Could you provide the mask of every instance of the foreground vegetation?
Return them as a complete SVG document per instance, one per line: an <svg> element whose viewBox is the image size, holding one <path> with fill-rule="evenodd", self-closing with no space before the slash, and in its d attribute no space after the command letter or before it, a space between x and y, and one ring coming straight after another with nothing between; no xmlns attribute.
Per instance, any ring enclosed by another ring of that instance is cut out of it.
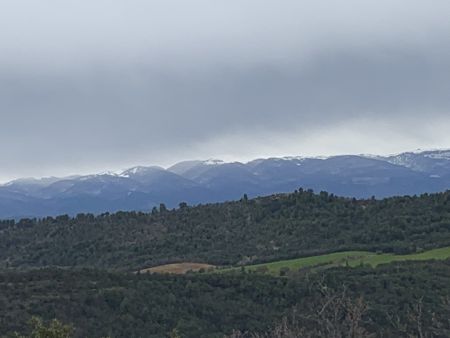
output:
<svg viewBox="0 0 450 338"><path fill-rule="evenodd" d="M280 278L252 273L218 274L199 274L179 276L165 275L109 273L92 270L71 270L49 269L20 272L7 271L0 274L0 336L9 334L15 331L27 336L29 330L27 323L32 316L42 317L46 321L57 318L64 323L73 323L75 337L166 337L177 331L180 337L221 337L227 335L244 336L248 333L261 335L274 330L286 319L290 329L301 328L304 335L333 337L332 332L348 332L350 324L364 334L353 337L365 337L371 334L381 337L400 337L421 336L448 337L450 333L450 260L446 261L402 262L377 267L335 268L318 273ZM335 310L339 310L339 317L332 320Z"/></svg>
<svg viewBox="0 0 450 338"><path fill-rule="evenodd" d="M183 204L176 210L167 210L163 205L149 213L125 212L99 215L81 214L74 218L66 216L0 222L0 335L34 337L35 325L48 338L61 338L51 334L58 329L69 337L185 337L189 338L258 337L450 337L450 260L446 259L450 254L450 192L420 196L362 200L342 198L327 194L301 190L293 193L232 202L191 207ZM214 266L242 266L227 273L189 273L185 275L161 275L136 271L159 271L155 266L181 262L190 264L164 266L177 272ZM31 328L27 325L31 318L41 318Z"/></svg>
<svg viewBox="0 0 450 338"><path fill-rule="evenodd" d="M44 323L41 318L37 317L32 317L29 323L31 328L31 332L25 336L15 332L11 337L18 338L69 338L73 337L73 329L70 325L66 325L55 319L52 320L47 324Z"/></svg>
<svg viewBox="0 0 450 338"><path fill-rule="evenodd" d="M134 271L162 264L181 262L206 263L214 265L241 265L318 255L341 251L367 251L400 254L409 254L442 247L450 246L450 192L410 197L399 197L380 200L358 200L338 197L325 193L315 194L311 191L300 190L293 193L232 202L191 207L183 204L176 210L167 210L163 205L149 213L125 212L99 215L81 214L74 218L63 216L38 220L30 219L0 222L0 267L26 268L52 266L69 267L80 266Z"/></svg>

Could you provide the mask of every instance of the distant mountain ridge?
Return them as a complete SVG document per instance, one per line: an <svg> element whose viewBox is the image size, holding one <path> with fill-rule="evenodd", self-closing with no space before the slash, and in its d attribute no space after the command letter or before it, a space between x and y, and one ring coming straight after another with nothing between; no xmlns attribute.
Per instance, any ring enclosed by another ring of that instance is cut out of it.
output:
<svg viewBox="0 0 450 338"><path fill-rule="evenodd" d="M292 157L257 159L246 163L236 162L227 163L220 160L188 161L178 163L166 169L155 166L138 166L119 173L103 173L95 175L75 176L62 178L24 179L15 180L0 186L0 218L37 217L61 214L93 213L112 212L120 210L147 210L164 202L169 207L175 207L181 202L192 204L226 201L239 198L246 194L250 197L292 191L300 187L317 191L324 190L338 195L358 198L383 197L438 192L450 189L450 150L432 150L434 151L408 152L392 156L348 155L312 158L304 157Z"/></svg>

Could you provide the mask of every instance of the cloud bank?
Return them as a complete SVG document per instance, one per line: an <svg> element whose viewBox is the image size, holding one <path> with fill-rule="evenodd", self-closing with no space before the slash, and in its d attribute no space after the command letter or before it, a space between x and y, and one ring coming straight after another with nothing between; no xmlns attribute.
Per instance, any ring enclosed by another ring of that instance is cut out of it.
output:
<svg viewBox="0 0 450 338"><path fill-rule="evenodd" d="M450 147L450 137L446 127L450 124L450 29L448 0L428 2L412 0L344 1L199 1L168 0L164 1L16 1L4 1L0 18L0 180L24 176L62 175L120 168L138 164L170 164L183 159L218 157L241 160L262 156L352 153L388 153L424 147Z"/></svg>

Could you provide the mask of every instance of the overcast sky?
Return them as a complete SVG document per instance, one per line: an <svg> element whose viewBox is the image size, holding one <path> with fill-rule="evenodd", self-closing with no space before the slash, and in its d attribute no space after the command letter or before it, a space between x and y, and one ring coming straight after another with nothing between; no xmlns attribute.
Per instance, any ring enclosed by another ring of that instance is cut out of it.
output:
<svg viewBox="0 0 450 338"><path fill-rule="evenodd" d="M227 160L246 160L258 157L293 155L324 155L350 153L393 153L420 148L450 148L450 0L396 0L291 0L141 0L2 0L0 8L0 181L26 176L44 176L94 172L150 164L169 165L184 159L221 158Z"/></svg>

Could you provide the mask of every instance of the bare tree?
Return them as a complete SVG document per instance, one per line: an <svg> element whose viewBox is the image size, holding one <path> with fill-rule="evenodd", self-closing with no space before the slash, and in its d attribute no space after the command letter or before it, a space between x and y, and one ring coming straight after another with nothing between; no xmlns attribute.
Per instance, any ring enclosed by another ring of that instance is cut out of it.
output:
<svg viewBox="0 0 450 338"><path fill-rule="evenodd" d="M268 332L264 333L256 333L235 331L229 338L307 338L318 337L341 338L345 337L352 338L361 338L372 337L362 325L363 321L363 317L368 308L362 297L355 299L351 299L347 294L347 290L344 285L341 290L337 291L330 288L321 280L316 286L321 295L320 301L315 310L314 309L306 316L301 314L294 308L289 316L284 318L272 329Z"/></svg>

